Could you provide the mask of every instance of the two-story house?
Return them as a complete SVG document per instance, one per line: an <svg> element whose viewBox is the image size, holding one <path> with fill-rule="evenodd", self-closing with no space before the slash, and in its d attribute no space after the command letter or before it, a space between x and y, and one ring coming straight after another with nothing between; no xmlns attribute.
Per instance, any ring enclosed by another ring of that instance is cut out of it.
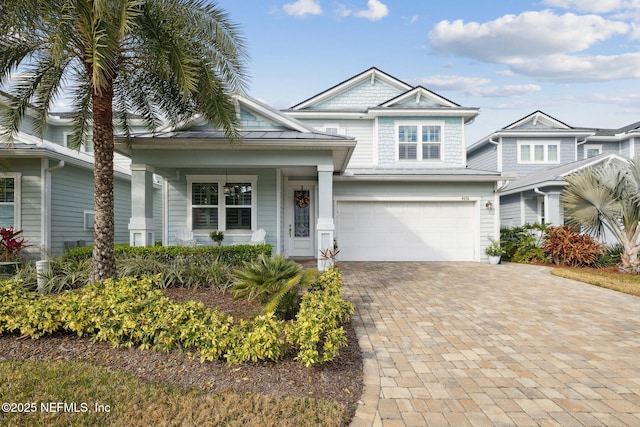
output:
<svg viewBox="0 0 640 427"><path fill-rule="evenodd" d="M469 167L512 173L516 176L515 180L504 182L500 189L500 226L508 227L537 222L559 225L564 223L563 210L560 203L560 194L566 185L565 176L587 167L600 165L606 162L624 162L626 158L634 158L640 149L640 122L618 129L601 129L570 126L540 111L536 111L472 144L466 149Z"/></svg>
<svg viewBox="0 0 640 427"><path fill-rule="evenodd" d="M132 206L131 224L141 225L135 232L144 235L154 231L144 224L153 224L148 176L154 173L163 175L165 212L164 245L174 244L177 231L189 229L202 245L210 242L207 235L213 228L225 231L225 244L246 241L254 230L263 229L276 252L292 257L319 257L321 251L339 245L341 260L384 261L442 260L479 261L485 259L484 248L498 232L496 186L508 177L498 172L467 168L464 128L477 116L479 110L461 106L422 87L414 87L375 68L371 68L286 110L278 111L250 97L238 95L236 101L242 128L242 140L230 143L220 131L197 119L171 132L136 135L129 147L120 141L117 149L131 157L134 198L142 203Z"/></svg>
<svg viewBox="0 0 640 427"><path fill-rule="evenodd" d="M28 109L20 130L11 144L0 143L0 226L22 231L26 242L25 255L33 259L43 259L50 255L59 254L65 249L80 245L93 245L94 202L93 157L90 141L78 150L68 147L72 127L71 116L67 113L50 113L42 139L34 129L35 118ZM131 215L131 176L128 159L117 156L114 167L115 225L115 243L127 243L129 239L128 223ZM0 108L5 108L9 96L0 93ZM158 217L161 213L161 198L156 196L155 207Z"/></svg>

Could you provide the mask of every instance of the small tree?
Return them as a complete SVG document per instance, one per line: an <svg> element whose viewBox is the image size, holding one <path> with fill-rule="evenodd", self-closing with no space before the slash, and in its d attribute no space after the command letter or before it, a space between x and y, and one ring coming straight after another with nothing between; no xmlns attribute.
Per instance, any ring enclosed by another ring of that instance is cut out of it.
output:
<svg viewBox="0 0 640 427"><path fill-rule="evenodd" d="M619 271L629 273L640 273L640 261L638 257L640 232L640 167L639 158L622 165L612 162L597 168L587 168L565 178L568 184L561 195L561 200L566 210L568 223L578 225L584 232L599 239L607 229L623 247Z"/></svg>

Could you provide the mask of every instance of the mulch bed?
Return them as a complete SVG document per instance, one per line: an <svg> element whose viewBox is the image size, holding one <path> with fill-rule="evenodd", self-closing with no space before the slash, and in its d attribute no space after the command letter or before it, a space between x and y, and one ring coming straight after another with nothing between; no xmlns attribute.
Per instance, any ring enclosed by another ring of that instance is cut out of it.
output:
<svg viewBox="0 0 640 427"><path fill-rule="evenodd" d="M11 360L51 360L82 361L111 368L131 374L147 382L172 384L184 388L197 388L211 393L228 391L249 392L282 396L308 397L331 400L345 404L354 413L362 391L362 358L355 332L350 322L345 325L349 345L341 349L340 354L334 361L306 369L290 355L278 362L263 362L228 365L224 362L209 362L201 363L197 354L193 358L181 351L174 351L168 354L147 350L113 348L108 342L92 342L86 338L62 334L35 339L14 336L0 336L0 361ZM231 294L207 289L185 289L175 288L166 290L167 296L178 301L193 299L238 318L251 318L260 310L255 302L234 301Z"/></svg>

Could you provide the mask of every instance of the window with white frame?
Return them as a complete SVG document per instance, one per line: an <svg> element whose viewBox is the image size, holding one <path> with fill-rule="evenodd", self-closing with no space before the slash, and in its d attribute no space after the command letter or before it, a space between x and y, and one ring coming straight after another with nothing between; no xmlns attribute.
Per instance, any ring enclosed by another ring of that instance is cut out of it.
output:
<svg viewBox="0 0 640 427"><path fill-rule="evenodd" d="M560 159L560 152L559 154L560 145L560 141L546 141L542 142L536 141L518 141L517 145L518 155L518 163L559 163Z"/></svg>
<svg viewBox="0 0 640 427"><path fill-rule="evenodd" d="M584 146L584 156L585 158L589 158L597 156L601 154L602 154L602 145L598 145L588 144Z"/></svg>
<svg viewBox="0 0 640 427"><path fill-rule="evenodd" d="M91 210L84 210L83 213L84 230L89 230L93 231L95 227L95 211Z"/></svg>
<svg viewBox="0 0 640 427"><path fill-rule="evenodd" d="M442 160L443 125L440 123L398 123L396 126L397 150L397 160L412 160L416 161L429 160Z"/></svg>
<svg viewBox="0 0 640 427"><path fill-rule="evenodd" d="M91 136L88 136L85 140L80 147L79 151L85 153L89 154L93 154L94 150L93 149L93 140ZM71 144L72 132L65 132L63 136L63 146L71 148Z"/></svg>
<svg viewBox="0 0 640 427"><path fill-rule="evenodd" d="M253 230L256 219L256 176L188 176L189 196L189 215L192 230L208 231L215 230L234 231Z"/></svg>
<svg viewBox="0 0 640 427"><path fill-rule="evenodd" d="M5 173L0 175L0 227L19 229L21 227L20 223L19 212L20 184L20 174L13 173L9 174Z"/></svg>
<svg viewBox="0 0 640 427"><path fill-rule="evenodd" d="M325 133L333 135L346 135L346 129L341 127L339 123L323 123L323 126L316 129L318 130Z"/></svg>

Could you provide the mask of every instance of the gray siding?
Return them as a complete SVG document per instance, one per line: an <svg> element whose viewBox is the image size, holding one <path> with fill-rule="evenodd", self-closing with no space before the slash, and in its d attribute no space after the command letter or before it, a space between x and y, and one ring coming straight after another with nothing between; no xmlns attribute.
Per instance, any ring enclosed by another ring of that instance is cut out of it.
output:
<svg viewBox="0 0 640 427"><path fill-rule="evenodd" d="M513 194L511 195L503 196L500 200L500 227L513 227L522 225L521 220L521 205L520 194Z"/></svg>
<svg viewBox="0 0 640 427"><path fill-rule="evenodd" d="M374 120L333 120L329 119L323 120L314 119L312 120L301 120L306 124L314 128L324 130L325 124L338 124L340 128L344 130L345 135L355 138L357 143L348 165L349 168L369 168L373 167L374 151Z"/></svg>
<svg viewBox="0 0 640 427"><path fill-rule="evenodd" d="M224 175L227 171L229 176L234 175L257 175L256 195L257 199L256 207L257 211L257 228L263 228L266 232L266 242L275 246L276 242L276 169L239 169L227 170L214 169L205 171L201 170L182 170L180 174L181 179L168 181L168 245L175 245L175 235L178 230L187 228L188 193L186 175ZM245 242L251 239L248 232L235 236L231 233L225 233L225 238L223 244L229 244ZM206 245L214 244L207 234L194 235L199 244Z"/></svg>
<svg viewBox="0 0 640 427"><path fill-rule="evenodd" d="M84 240L87 245L92 245L94 237L93 230L84 230L84 210L94 211L94 192L93 171L69 165L65 167L51 173L51 250L54 254L63 252L64 246L64 241L71 241ZM129 243L128 223L131 215L131 197L130 180L116 178L114 184L114 199L115 243Z"/></svg>
<svg viewBox="0 0 640 427"><path fill-rule="evenodd" d="M563 164L570 163L576 161L575 142L575 138L563 138L565 139L552 138L548 139L556 141L560 139L560 161L557 163L545 163L537 164L533 163L523 164L518 164L517 141L529 141L533 142L546 140L538 138L502 138L503 171L516 173L519 178L523 177L538 171L550 168Z"/></svg>
<svg viewBox="0 0 640 427"><path fill-rule="evenodd" d="M498 169L498 162L497 145L489 143L481 148L476 150L472 153L467 155L468 166L473 169L486 170L494 171Z"/></svg>
<svg viewBox="0 0 640 427"><path fill-rule="evenodd" d="M381 167L398 168L452 168L465 166L465 149L463 139L463 126L461 118L437 117L420 118L410 117L380 117L378 123L378 143L377 162ZM443 161L397 161L396 156L397 144L396 146L395 124L398 122L412 122L421 123L431 121L444 122L442 150L441 153Z"/></svg>
<svg viewBox="0 0 640 427"><path fill-rule="evenodd" d="M23 236L28 246L24 251L24 255L30 258L39 258L42 245L41 238L41 181L40 177L41 171L41 161L38 159L6 159L8 166L7 172L12 173L21 173L20 181L21 191L19 196L20 200L20 210L21 222L18 227L23 230Z"/></svg>

